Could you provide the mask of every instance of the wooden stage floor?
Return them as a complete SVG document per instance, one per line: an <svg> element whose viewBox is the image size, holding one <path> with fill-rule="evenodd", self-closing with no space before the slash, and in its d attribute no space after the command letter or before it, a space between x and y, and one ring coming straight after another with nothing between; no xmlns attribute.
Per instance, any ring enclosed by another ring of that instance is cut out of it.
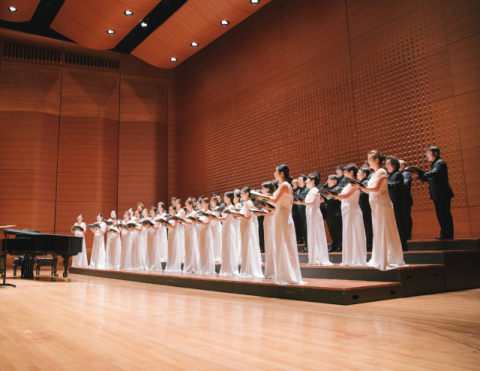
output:
<svg viewBox="0 0 480 371"><path fill-rule="evenodd" d="M53 280L45 270L39 278L32 280L12 279L10 270L8 282L16 284L18 288L0 287L0 370L281 370L479 370L480 360L480 289L453 292L344 306L197 290L71 274L72 282L66 283L61 279Z"/></svg>

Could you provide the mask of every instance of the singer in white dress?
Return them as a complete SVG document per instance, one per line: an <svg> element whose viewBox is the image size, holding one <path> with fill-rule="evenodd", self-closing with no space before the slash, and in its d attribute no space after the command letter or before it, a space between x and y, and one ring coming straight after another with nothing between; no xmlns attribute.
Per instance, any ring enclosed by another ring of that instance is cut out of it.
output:
<svg viewBox="0 0 480 371"><path fill-rule="evenodd" d="M150 209L149 220L153 225L153 226L148 225L147 230L147 248L145 260L145 270L150 271L157 270L162 270L160 257L159 250L159 236L158 232L160 228L160 223L156 220L156 216L157 210L153 205Z"/></svg>
<svg viewBox="0 0 480 371"><path fill-rule="evenodd" d="M276 278L276 258L275 235L275 209L264 205L261 209L270 213L266 214L260 213L255 213L256 216L264 216L264 220L263 224L264 232L265 260L265 278L274 279ZM275 187L272 181L267 181L262 184L262 194L266 195L271 197L275 191Z"/></svg>
<svg viewBox="0 0 480 371"><path fill-rule="evenodd" d="M240 214L233 214L235 217L240 218L241 248L242 248L241 257L241 265L240 276L245 277L260 278L264 278L264 275L262 271L262 264L258 234L258 223L255 215L249 210L254 208L251 199L250 188L244 187L241 192L241 196L244 201Z"/></svg>
<svg viewBox="0 0 480 371"><path fill-rule="evenodd" d="M236 230L237 238L237 246L238 264L241 264L241 242L240 223L240 219L238 218L234 218L234 225ZM242 208L241 197L241 191L237 189L235 190L234 191L234 202L235 210L239 212Z"/></svg>
<svg viewBox="0 0 480 371"><path fill-rule="evenodd" d="M140 222L142 221L142 217L138 209L135 213L135 220L136 226L133 230L132 256L132 264L131 269L136 270L144 270L145 266L145 258L146 244L147 230Z"/></svg>
<svg viewBox="0 0 480 371"><path fill-rule="evenodd" d="M210 221L210 227L212 231L212 238L214 251L215 263L221 263L222 259L222 225L220 221L216 218L212 217ZM210 205L212 210L212 215L215 215L217 217L221 214L217 211L213 211L219 205L217 197L212 197L210 200Z"/></svg>
<svg viewBox="0 0 480 371"><path fill-rule="evenodd" d="M107 226L107 233L106 256L106 267L109 268L119 269L121 262L121 242L120 231L117 226L118 222L117 215L115 209L111 213L111 218L107 221L113 225Z"/></svg>
<svg viewBox="0 0 480 371"><path fill-rule="evenodd" d="M167 262L165 271L172 272L181 272L182 256L182 250L180 244L180 239L177 233L178 222L175 220L170 220L167 225L168 229L168 251ZM176 216L176 207L172 205L169 209L169 216Z"/></svg>
<svg viewBox="0 0 480 371"><path fill-rule="evenodd" d="M72 262L72 267L77 267L84 268L88 267L88 263L86 247L85 239L86 223L83 222L83 215L79 214L77 217L77 222L73 225L83 229L83 232L77 229L73 232L76 237L83 237L82 246L82 251L73 257Z"/></svg>
<svg viewBox="0 0 480 371"><path fill-rule="evenodd" d="M306 186L310 189L308 192L304 202L296 201L295 204L300 205L305 205L306 209L307 227L308 233L307 237L308 241L308 265L322 265L329 266L334 265L329 261L328 246L324 222L320 207L322 201L317 186L319 183L319 175L316 173L312 173L307 177Z"/></svg>
<svg viewBox="0 0 480 371"><path fill-rule="evenodd" d="M131 265L132 243L132 228L126 227L121 227L121 246L122 244L121 251L121 262L120 264L122 269L131 269ZM121 225L125 225L130 222L130 215L128 211L124 215L124 219Z"/></svg>
<svg viewBox="0 0 480 371"><path fill-rule="evenodd" d="M180 249L181 249L182 263L185 261L185 226L181 223L177 223L177 228L176 232ZM184 219L186 214L186 211L182 208L181 199L176 199L175 201L177 213L176 214L177 217Z"/></svg>
<svg viewBox="0 0 480 371"><path fill-rule="evenodd" d="M239 275L237 245L237 233L234 221L235 221L231 214L222 213L219 217L219 220L223 223L222 232L222 259L220 275ZM234 196L233 192L226 192L224 198L226 205L226 210L235 211L235 208L233 204L234 200Z"/></svg>
<svg viewBox="0 0 480 371"><path fill-rule="evenodd" d="M294 284L306 284L302 279L298 255L297 241L294 224L292 216L292 207L293 203L292 196L292 188L289 182L291 180L288 166L282 164L277 167L274 174L275 178L279 183L279 187L272 197L268 200L276 205L275 227L276 235L276 266L277 270L276 283L281 285Z"/></svg>
<svg viewBox="0 0 480 371"><path fill-rule="evenodd" d="M185 206L187 210L187 213L183 222L185 231L185 260L183 268L183 272L188 273L192 273L199 272L200 268L199 254L198 243L197 231L196 226L194 222L191 218L197 218L197 212L193 208L194 203L191 199L187 199Z"/></svg>
<svg viewBox="0 0 480 371"><path fill-rule="evenodd" d="M157 246L160 262L167 262L168 248L167 228L164 223L159 223L159 227L157 232L158 236L158 248ZM165 220L168 215L165 211L163 207L164 206L163 202L159 202L157 208L158 214L156 219L157 221L161 219Z"/></svg>
<svg viewBox="0 0 480 371"><path fill-rule="evenodd" d="M197 230L199 246L199 273L204 274L215 274L215 260L214 256L212 234L210 226L210 219L205 214L209 213L209 201L208 196L202 200L201 206L203 214L197 213L199 215L196 226Z"/></svg>
<svg viewBox="0 0 480 371"><path fill-rule="evenodd" d="M90 262L90 267L92 268L105 269L106 258L105 243L104 235L106 228L106 224L102 221L103 217L102 214L97 214L97 222L100 226L100 228L90 228L94 234L94 238L91 257Z"/></svg>
<svg viewBox="0 0 480 371"><path fill-rule="evenodd" d="M332 195L333 198L341 200L342 204L341 206L343 225L343 230L342 261L341 266L363 266L367 265L367 255L366 238L363 217L359 202L360 194L359 189L348 184L338 196ZM344 170L344 176L349 178L356 179L358 170L357 166L353 163L346 166Z"/></svg>
<svg viewBox="0 0 480 371"><path fill-rule="evenodd" d="M402 247L396 224L395 216L393 208L388 192L388 178L386 170L382 168L382 164L385 160L385 156L377 151L371 151L368 155L369 166L375 171L369 182L367 188L362 188L362 192L369 193L369 200L372 212L373 240L372 256L367 265L383 271L399 267L406 266L403 257ZM356 184L355 187L360 188Z"/></svg>

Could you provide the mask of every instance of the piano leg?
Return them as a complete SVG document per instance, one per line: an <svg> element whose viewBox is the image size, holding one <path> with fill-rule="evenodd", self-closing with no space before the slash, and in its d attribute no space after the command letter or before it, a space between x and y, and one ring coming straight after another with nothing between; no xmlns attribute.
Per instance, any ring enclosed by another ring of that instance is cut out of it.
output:
<svg viewBox="0 0 480 371"><path fill-rule="evenodd" d="M53 255L53 259L52 270L51 275L55 276L53 277L58 277L57 270L57 265L58 259L57 255Z"/></svg>
<svg viewBox="0 0 480 371"><path fill-rule="evenodd" d="M25 254L21 267L21 278L34 278L33 270L35 262L35 255Z"/></svg>
<svg viewBox="0 0 480 371"><path fill-rule="evenodd" d="M68 265L70 257L71 256L63 256L63 259L64 271L63 275L65 282L70 282L70 279L68 277Z"/></svg>

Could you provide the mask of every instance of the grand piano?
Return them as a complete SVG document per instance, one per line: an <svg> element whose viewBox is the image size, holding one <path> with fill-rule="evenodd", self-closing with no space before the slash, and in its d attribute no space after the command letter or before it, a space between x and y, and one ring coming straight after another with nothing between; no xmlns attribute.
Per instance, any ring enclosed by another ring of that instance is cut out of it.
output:
<svg viewBox="0 0 480 371"><path fill-rule="evenodd" d="M22 278L34 278L33 272L35 257L39 255L45 255L49 254L53 256L54 262L54 267L56 267L57 257L59 255L63 257L64 272L63 276L66 281L69 281L68 276L68 265L70 257L74 256L82 251L82 237L48 234L32 231L26 231L11 229L7 229L3 231L5 236L2 247L2 256L6 259L7 254L14 255L23 255L24 257L21 268Z"/></svg>

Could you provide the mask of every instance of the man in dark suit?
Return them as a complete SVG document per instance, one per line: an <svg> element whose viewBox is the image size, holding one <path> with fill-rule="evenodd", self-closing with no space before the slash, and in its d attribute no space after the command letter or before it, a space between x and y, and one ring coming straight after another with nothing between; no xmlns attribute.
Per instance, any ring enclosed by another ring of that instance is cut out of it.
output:
<svg viewBox="0 0 480 371"><path fill-rule="evenodd" d="M304 252L308 252L307 233L308 233L307 228L306 210L306 206L302 205L297 205L298 209L299 217L301 221L300 225L301 233L301 239L303 239L305 244ZM307 178L304 174L300 174L298 178L298 182L299 190L298 196L305 199L310 189L306 186L306 182Z"/></svg>
<svg viewBox="0 0 480 371"><path fill-rule="evenodd" d="M434 238L438 239L454 239L454 229L453 220L451 212L451 200L454 196L453 192L449 184L448 177L448 168L446 162L440 158L440 148L432 146L425 150L427 160L431 162L431 166L430 171L422 174L412 173L413 178L418 178L422 181L429 181L429 186L430 198L433 200L435 207L437 218L441 228L440 236Z"/></svg>
<svg viewBox="0 0 480 371"><path fill-rule="evenodd" d="M327 226L328 227L331 239L331 246L329 250L331 252L342 252L342 245L343 237L342 230L343 226L341 210L341 201L333 198L324 197L325 203L325 210ZM339 179L337 175L329 175L327 183L329 190L337 191L340 187L338 185L338 181Z"/></svg>
<svg viewBox="0 0 480 371"><path fill-rule="evenodd" d="M411 173L403 171L406 166L406 162L402 160L398 160L400 161L400 171L402 172L404 179L404 193L405 211L404 209L405 215L405 229L406 237L407 241L412 239L412 232L413 224L411 214L413 203L413 199L411 193L411 187L413 179Z"/></svg>
<svg viewBox="0 0 480 371"><path fill-rule="evenodd" d="M337 166L336 167L336 174L339 179L338 180L338 186L343 188L347 186L347 182L345 181L344 170L345 166L342 164Z"/></svg>
<svg viewBox="0 0 480 371"><path fill-rule="evenodd" d="M369 194L362 192L360 187L359 205L362 211L365 231L366 237L367 251L372 251L373 237L372 215L371 211L371 207L369 201ZM368 178L370 174L370 171L368 167L363 167L358 170L357 174L357 178L363 185L368 186Z"/></svg>
<svg viewBox="0 0 480 371"><path fill-rule="evenodd" d="M218 205L219 207L223 207L225 208L227 206L226 203L224 203L223 199L223 195L221 194L217 194Z"/></svg>
<svg viewBox="0 0 480 371"><path fill-rule="evenodd" d="M386 168L389 174L388 179L388 192L393 206L397 228L403 251L408 251L405 227L405 213L404 190L404 178L402 172L400 172L400 164L398 159L393 156L386 156Z"/></svg>

